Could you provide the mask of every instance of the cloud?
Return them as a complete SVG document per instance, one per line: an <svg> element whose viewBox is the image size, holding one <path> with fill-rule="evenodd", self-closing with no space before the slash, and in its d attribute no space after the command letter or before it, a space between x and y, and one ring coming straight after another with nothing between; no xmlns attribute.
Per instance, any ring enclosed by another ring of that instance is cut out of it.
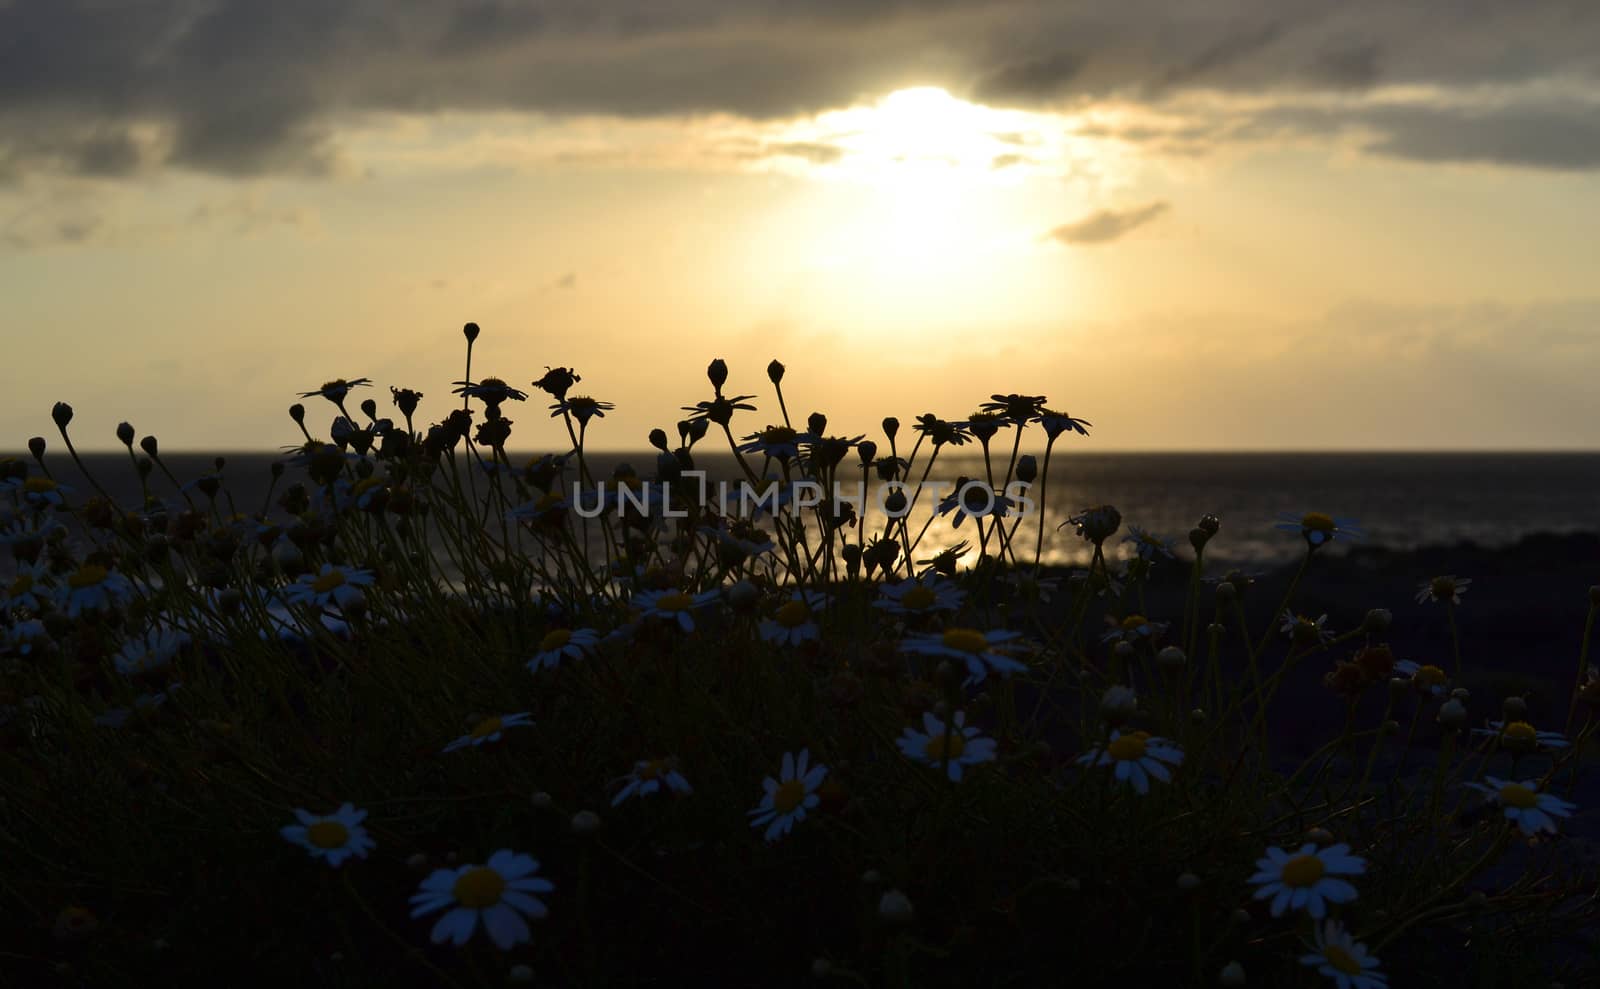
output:
<svg viewBox="0 0 1600 989"><path fill-rule="evenodd" d="M1053 228L1041 238L1069 245L1095 245L1115 241L1133 230L1154 220L1169 210L1169 203L1158 201L1143 206L1125 210L1101 209L1077 220Z"/></svg>
<svg viewBox="0 0 1600 989"><path fill-rule="evenodd" d="M1271 105L1307 92L1363 93L1378 84L1469 95L1489 87L1546 84L1581 93L1593 85L1600 38L1600 6L1586 0L1541 0L1518 4L1462 1L1322 0L1123 0L1116 4L1063 4L1053 0L609 0L604 4L565 0L147 0L113 5L100 0L13 0L0 6L0 175L44 171L113 178L163 166L227 175L340 173L341 136L367 115L505 111L551 115L688 116L724 113L762 121L814 113L911 85L942 85L959 95L1010 105L1081 105L1086 101L1131 100L1155 107L1191 94L1226 93ZM1391 120L1396 136L1385 152L1437 161L1436 147L1466 144L1444 120ZM1482 136L1478 160L1503 161L1520 131L1510 117L1486 113L1475 121L1500 132ZM1569 151L1551 156L1556 162L1588 160Z"/></svg>

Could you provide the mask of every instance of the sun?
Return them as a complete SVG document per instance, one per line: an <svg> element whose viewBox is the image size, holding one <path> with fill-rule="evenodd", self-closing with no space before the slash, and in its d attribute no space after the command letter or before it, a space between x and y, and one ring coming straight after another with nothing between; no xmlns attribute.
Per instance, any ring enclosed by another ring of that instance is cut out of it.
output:
<svg viewBox="0 0 1600 989"><path fill-rule="evenodd" d="M940 87L926 86L896 90L872 104L822 114L813 121L810 138L838 149L831 171L840 177L887 183L946 184L1000 178L995 162L1005 162L1028 137L1029 123L1018 119L1019 115L959 99Z"/></svg>

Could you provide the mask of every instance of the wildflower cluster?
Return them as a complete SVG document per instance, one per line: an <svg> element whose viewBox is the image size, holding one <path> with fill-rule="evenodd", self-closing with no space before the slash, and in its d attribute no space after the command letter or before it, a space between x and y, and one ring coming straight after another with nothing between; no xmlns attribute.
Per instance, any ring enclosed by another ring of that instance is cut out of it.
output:
<svg viewBox="0 0 1600 989"><path fill-rule="evenodd" d="M264 975L323 983L336 965L369 959L358 982L480 983L492 965L523 982L539 969L571 985L634 984L663 969L784 985L807 973L895 985L1051 984L1066 966L1149 964L1132 980L1381 987L1438 932L1489 931L1476 950L1491 952L1593 923L1593 896L1543 854L1579 808L1570 792L1595 731L1596 675L1584 651L1571 701L1564 730L1538 729L1521 697L1473 723L1472 652L1454 634L1467 578L1432 577L1417 594L1449 628L1448 653L1397 657L1390 613L1330 614L1297 596L1298 574L1274 605L1253 576L1207 572L1221 520L1205 514L1182 543L1129 523L1108 503L1049 518L1048 485L1090 426L1033 395L997 393L967 416L883 420L877 437L790 415L782 364L737 395L724 361L706 368L710 388L649 436L654 465L602 467L588 440L615 405L572 392L583 377L558 366L531 380L472 376L479 326L467 324L467 369L431 425L422 391L390 387L395 417L381 415L367 378L337 378L297 395L331 417L323 440L305 404L289 409L302 439L275 461L262 503L244 505L236 471L220 458L191 483L175 477L156 440L119 425L138 495L118 501L70 450L71 408L52 411L81 484L42 439L0 466L0 771L8 889L56 938L2 955L101 977L152 976L213 957L256 958ZM1274 751L1308 684L1344 727L1309 758ZM1301 573L1360 531L1352 520L1311 511L1280 525L1305 542ZM793 496L800 483L882 485L896 508ZM1081 537L1088 566L1065 572L1042 560L1046 525ZM717 464L767 499L719 505L701 494ZM947 499L928 484L939 458L962 448L973 470ZM550 414L520 428L509 418L543 392ZM1038 481L1037 514L1024 517L1012 486ZM526 461L511 453L513 435L549 448Z"/></svg>

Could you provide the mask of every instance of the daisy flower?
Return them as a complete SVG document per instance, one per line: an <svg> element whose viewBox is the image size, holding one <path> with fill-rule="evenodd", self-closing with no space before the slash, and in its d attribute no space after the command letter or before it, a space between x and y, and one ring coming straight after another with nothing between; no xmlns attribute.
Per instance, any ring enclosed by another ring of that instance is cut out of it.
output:
<svg viewBox="0 0 1600 989"><path fill-rule="evenodd" d="M1507 820L1518 826L1524 834L1531 837L1542 831L1555 833L1557 829L1554 817L1569 818L1577 805L1543 792L1538 781L1509 782L1487 775L1484 783L1468 782L1466 786L1489 795L1492 801L1501 807Z"/></svg>
<svg viewBox="0 0 1600 989"><path fill-rule="evenodd" d="M320 608L335 605L342 609L364 597L361 587L369 586L374 583L374 576L370 570L339 567L331 563L324 563L317 574L302 574L296 581L283 589L283 599L288 605L305 604Z"/></svg>
<svg viewBox="0 0 1600 989"><path fill-rule="evenodd" d="M759 635L765 641L784 646L797 646L806 641L816 641L819 637L819 629L813 615L826 606L826 596L817 592L799 591L777 609L772 618L762 620L759 625Z"/></svg>
<svg viewBox="0 0 1600 989"><path fill-rule="evenodd" d="M956 490L938 503L936 511L941 517L955 511L952 528L959 528L964 518L969 517L979 519L1008 516L1013 501L1002 493L994 490L984 483L963 477L956 481Z"/></svg>
<svg viewBox="0 0 1600 989"><path fill-rule="evenodd" d="M1296 615L1285 612L1280 628L1281 632L1302 643L1326 643L1334 637L1333 632L1326 627L1327 613L1315 619L1302 615Z"/></svg>
<svg viewBox="0 0 1600 989"><path fill-rule="evenodd" d="M449 907L432 929L431 940L435 945L449 939L456 947L465 944L472 936L481 917L484 928L498 949L507 950L530 939L531 933L523 917L543 918L549 913L544 903L532 894L552 892L555 886L549 881L535 876L540 864L530 856L502 849L491 856L486 864L436 870L421 882L418 892L410 897L413 919Z"/></svg>
<svg viewBox="0 0 1600 989"><path fill-rule="evenodd" d="M1089 436L1088 429L1093 423L1060 412L1041 408L1038 421L1051 443L1065 432L1074 432L1084 436Z"/></svg>
<svg viewBox="0 0 1600 989"><path fill-rule="evenodd" d="M922 615L940 611L951 612L959 610L967 595L951 582L943 579L936 574L930 573L918 577L903 579L894 584L881 585L879 599L873 602L873 606L897 615Z"/></svg>
<svg viewBox="0 0 1600 989"><path fill-rule="evenodd" d="M457 381L452 383L458 386L451 393L482 400L488 406L499 406L508 400L523 401L527 399L527 393L510 386L504 380L493 377L486 377L475 383L468 381Z"/></svg>
<svg viewBox="0 0 1600 989"><path fill-rule="evenodd" d="M3 487L11 491L13 496L29 507L41 511L60 507L64 505L66 496L72 492L71 488L59 484L51 478L39 476L13 479L4 482Z"/></svg>
<svg viewBox="0 0 1600 989"><path fill-rule="evenodd" d="M1138 559L1153 560L1158 557L1164 557L1170 560L1176 558L1176 551L1172 541L1160 537L1139 526L1129 524L1129 534L1121 541L1134 543L1134 548Z"/></svg>
<svg viewBox="0 0 1600 989"><path fill-rule="evenodd" d="M996 756L996 742L992 739L979 737L979 728L965 726L965 712L955 711L948 726L931 712L924 712L923 721L924 733L908 726L897 743L901 752L909 758L935 769L947 768L948 778L954 782L961 782L965 767L994 760Z"/></svg>
<svg viewBox="0 0 1600 989"><path fill-rule="evenodd" d="M691 786L677 769L677 760L673 757L637 761L631 772L617 781L624 784L612 801L612 806L616 807L632 796L643 797L666 789L678 794L686 795L692 792Z"/></svg>
<svg viewBox="0 0 1600 989"><path fill-rule="evenodd" d="M58 603L64 606L68 617L75 618L87 611L104 611L127 602L134 594L133 584L121 574L100 565L85 563L67 578L64 585L58 588Z"/></svg>
<svg viewBox="0 0 1600 989"><path fill-rule="evenodd" d="M1302 964L1317 968L1319 973L1333 980L1338 989L1386 989L1387 976L1378 970L1379 960L1371 955L1363 944L1354 940L1338 921L1330 919L1314 928L1316 951L1300 956Z"/></svg>
<svg viewBox="0 0 1600 989"><path fill-rule="evenodd" d="M1280 522L1275 525L1278 530L1299 532L1313 550L1338 538L1356 540L1364 539L1364 535L1356 526L1356 519L1338 518L1319 512L1311 512L1299 517L1286 513L1279 514Z"/></svg>
<svg viewBox="0 0 1600 989"><path fill-rule="evenodd" d="M1562 733L1549 731L1538 731L1527 721L1490 721L1487 728L1474 729L1473 734L1481 736L1492 736L1498 738L1502 747L1517 752L1527 752L1542 748L1557 749L1566 748L1570 744Z"/></svg>
<svg viewBox="0 0 1600 989"><path fill-rule="evenodd" d="M521 712L513 714L488 717L481 721L467 734L452 742L443 749L444 754L470 746L477 747L498 741L507 728L532 725L530 712Z"/></svg>
<svg viewBox="0 0 1600 989"><path fill-rule="evenodd" d="M804 820L808 810L813 809L820 803L820 797L816 793L828 771L824 765L809 766L809 751L803 748L797 756L793 753L784 753L778 778L768 777L763 783L765 795L756 808L748 812L753 827L767 827L763 838L768 842L773 842L789 832L795 823Z"/></svg>
<svg viewBox="0 0 1600 989"><path fill-rule="evenodd" d="M0 614L21 608L36 613L40 611L42 602L49 599L49 589L46 585L49 574L49 563L42 558L31 564L18 560L12 580L0 590Z"/></svg>
<svg viewBox="0 0 1600 989"><path fill-rule="evenodd" d="M299 393L300 398L322 397L336 405L341 405L352 387L370 386L371 382L369 378L362 377L348 380L341 378L327 381L318 389L306 392Z"/></svg>
<svg viewBox="0 0 1600 989"><path fill-rule="evenodd" d="M606 412L615 409L614 403L599 401L587 396L574 396L562 400L550 406L552 418L567 414L579 421L580 427L586 427L590 420L597 417L603 418Z"/></svg>
<svg viewBox="0 0 1600 989"><path fill-rule="evenodd" d="M15 650L18 655L27 656L35 649L49 645L52 641L48 629L40 619L28 619L17 623L8 630L0 630L0 635L4 636L6 648Z"/></svg>
<svg viewBox="0 0 1600 989"><path fill-rule="evenodd" d="M1394 672L1409 680L1414 688L1435 697L1443 695L1448 684L1448 677L1444 670L1436 665L1420 664L1410 660L1402 660L1395 663Z"/></svg>
<svg viewBox="0 0 1600 989"><path fill-rule="evenodd" d="M1461 595L1468 590L1472 582L1471 578L1460 578L1454 575L1435 576L1420 584L1416 599L1419 604L1426 603L1431 600L1437 602L1447 602L1453 605L1459 605Z"/></svg>
<svg viewBox="0 0 1600 989"><path fill-rule="evenodd" d="M1028 669L1025 664L1000 652L997 647L1003 647L1020 639L1021 633L1008 630L996 630L985 632L968 628L952 627L939 634L921 634L908 637L901 645L902 650L910 653L958 660L965 664L969 672L967 684L981 682L991 671L1005 676Z"/></svg>
<svg viewBox="0 0 1600 989"><path fill-rule="evenodd" d="M1341 843L1318 849L1315 843L1306 843L1293 854L1276 847L1267 848L1265 857L1256 861L1258 871L1248 881L1258 886L1253 897L1258 900L1272 898L1271 912L1274 917L1281 916L1286 909L1305 909L1313 919L1320 920L1326 915L1326 903L1342 904L1353 901L1358 896L1355 887L1337 876L1362 874L1366 868L1366 860L1348 854L1350 845Z"/></svg>
<svg viewBox="0 0 1600 989"><path fill-rule="evenodd" d="M1102 641L1108 643L1122 641L1133 643L1155 639L1166 631L1167 623L1154 622L1138 613L1130 615L1118 622L1108 616L1106 620L1112 626L1109 631L1102 636Z"/></svg>
<svg viewBox="0 0 1600 989"><path fill-rule="evenodd" d="M590 628L570 629L556 628L546 633L538 645L536 654L527 664L528 670L552 669L559 665L563 659L581 660L601 641L598 632Z"/></svg>
<svg viewBox="0 0 1600 989"><path fill-rule="evenodd" d="M191 641L189 635L181 631L158 627L138 636L128 639L114 657L115 670L122 675L133 676L156 672L166 668L179 651Z"/></svg>
<svg viewBox="0 0 1600 989"><path fill-rule="evenodd" d="M364 858L375 844L361 823L367 815L366 810L358 810L348 801L332 814L324 816L314 815L303 809L295 809L293 813L300 823L281 828L280 833L285 840L302 847L314 858L323 860L333 867L338 867L349 857Z"/></svg>
<svg viewBox="0 0 1600 989"><path fill-rule="evenodd" d="M745 443L738 447L739 452L758 454L782 461L799 458L800 453L800 444L814 439L808 434L800 433L787 426L769 426L765 430L742 437Z"/></svg>
<svg viewBox="0 0 1600 989"><path fill-rule="evenodd" d="M1124 734L1113 730L1109 743L1103 748L1097 747L1075 760L1080 764L1092 766L1114 766L1113 773L1115 780L1128 783L1140 796L1148 794L1150 777L1162 782L1170 782L1171 776L1170 767L1182 765L1184 756L1177 744L1165 738L1155 737L1141 730Z"/></svg>
<svg viewBox="0 0 1600 989"><path fill-rule="evenodd" d="M695 627L692 615L694 609L713 603L719 596L718 591L714 589L696 595L685 592L673 590L645 591L634 596L631 603L639 609L642 618L657 618L676 623L684 632L692 632Z"/></svg>

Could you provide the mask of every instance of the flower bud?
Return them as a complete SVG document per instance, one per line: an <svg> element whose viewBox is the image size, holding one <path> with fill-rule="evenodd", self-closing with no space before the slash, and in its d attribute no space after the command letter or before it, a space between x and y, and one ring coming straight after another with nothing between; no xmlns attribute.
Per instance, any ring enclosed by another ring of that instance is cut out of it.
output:
<svg viewBox="0 0 1600 989"><path fill-rule="evenodd" d="M578 811L572 818L570 824L572 832L581 836L587 836L595 833L601 828L601 819L595 812L587 810Z"/></svg>
<svg viewBox="0 0 1600 989"><path fill-rule="evenodd" d="M900 424L899 420L894 417L887 417L882 420L881 426L886 436L892 444L897 435Z"/></svg>
<svg viewBox="0 0 1600 989"><path fill-rule="evenodd" d="M1217 535L1220 530L1220 519L1215 514L1205 514L1197 523L1196 528L1202 530L1209 537L1213 537Z"/></svg>
<svg viewBox="0 0 1600 989"><path fill-rule="evenodd" d="M1392 613L1387 609L1377 608L1369 611L1366 616L1362 627L1363 631L1369 634L1380 634L1388 630L1392 623Z"/></svg>
<svg viewBox="0 0 1600 989"><path fill-rule="evenodd" d="M463 327L463 333L469 344L474 343L481 333L478 323L473 322L467 322Z"/></svg>
<svg viewBox="0 0 1600 989"><path fill-rule="evenodd" d="M1038 477L1038 466L1036 457L1030 454L1021 456L1018 460L1015 471L1016 479L1026 484L1030 484Z"/></svg>
<svg viewBox="0 0 1600 989"><path fill-rule="evenodd" d="M531 800L532 805L537 809L542 810L547 810L553 807L553 799L549 793L544 791L537 791L532 795Z"/></svg>
<svg viewBox="0 0 1600 989"><path fill-rule="evenodd" d="M728 369L724 360L719 358L713 360L707 367L707 377L719 395L728 377Z"/></svg>
<svg viewBox="0 0 1600 989"><path fill-rule="evenodd" d="M1463 703L1457 699L1451 699L1442 705L1437 716L1438 723L1445 728L1460 729L1466 725L1468 718L1468 713Z"/></svg>
<svg viewBox="0 0 1600 989"><path fill-rule="evenodd" d="M864 440L857 444L857 450L861 465L864 467L870 465L876 456L877 450L877 445L874 441L868 440Z"/></svg>
<svg viewBox="0 0 1600 989"><path fill-rule="evenodd" d="M785 366L774 358L767 367L767 373L770 380L776 385L780 384L785 372Z"/></svg>
<svg viewBox="0 0 1600 989"><path fill-rule="evenodd" d="M1461 687L1457 687L1451 691L1450 697L1465 703L1470 699L1470 692L1467 688Z"/></svg>
<svg viewBox="0 0 1600 989"><path fill-rule="evenodd" d="M890 889L883 894L878 905L878 917L887 926L905 926L910 924L914 918L914 909L908 897L898 889Z"/></svg>
<svg viewBox="0 0 1600 989"><path fill-rule="evenodd" d="M303 424L306 414L306 410L304 405L300 403L295 403L289 407L288 411L292 420L298 424Z"/></svg>
<svg viewBox="0 0 1600 989"><path fill-rule="evenodd" d="M1230 604L1236 600L1238 593L1238 589L1232 582L1224 580L1218 583L1215 590L1216 598L1219 604L1224 605Z"/></svg>
<svg viewBox="0 0 1600 989"><path fill-rule="evenodd" d="M742 611L752 608L759 600L760 592L756 585L746 579L741 579L728 588L727 597L729 603L734 609Z"/></svg>
<svg viewBox="0 0 1600 989"><path fill-rule="evenodd" d="M135 431L131 424L127 422L121 422L116 428L116 435L118 440L131 450L135 437Z"/></svg>
<svg viewBox="0 0 1600 989"><path fill-rule="evenodd" d="M1207 714L1205 710L1201 708L1195 708L1190 713L1191 722L1198 724L1202 723L1207 719Z"/></svg>
<svg viewBox="0 0 1600 989"><path fill-rule="evenodd" d="M1505 721L1509 722L1525 720L1528 712L1527 704L1521 696L1508 696L1503 700L1502 709Z"/></svg>
<svg viewBox="0 0 1600 989"><path fill-rule="evenodd" d="M1230 961L1219 971L1218 984L1225 987L1239 987L1246 985L1246 975L1243 967L1238 961Z"/></svg>
<svg viewBox="0 0 1600 989"><path fill-rule="evenodd" d="M1187 664L1187 657L1184 651L1176 646L1169 645L1160 650L1157 655L1157 662L1164 669L1170 672L1181 670Z"/></svg>
<svg viewBox="0 0 1600 989"><path fill-rule="evenodd" d="M1191 546L1197 554L1203 551L1204 547L1211 537L1206 531L1198 527L1190 529L1188 536Z"/></svg>
<svg viewBox="0 0 1600 989"><path fill-rule="evenodd" d="M807 425L808 430L812 436L820 438L825 434L828 421L826 415L819 412L815 412L808 416Z"/></svg>
<svg viewBox="0 0 1600 989"><path fill-rule="evenodd" d="M1133 714L1137 709L1137 697L1135 691L1124 685L1114 684L1105 691L1100 701L1101 710L1107 715L1121 717L1126 717Z"/></svg>
<svg viewBox="0 0 1600 989"><path fill-rule="evenodd" d="M28 442L28 447L31 454L36 460L41 459L46 449L46 442L44 438L36 436L31 438Z"/></svg>
<svg viewBox="0 0 1600 989"><path fill-rule="evenodd" d="M73 418L74 412L71 406L63 402L56 402L52 408L52 418L59 429L65 430Z"/></svg>

